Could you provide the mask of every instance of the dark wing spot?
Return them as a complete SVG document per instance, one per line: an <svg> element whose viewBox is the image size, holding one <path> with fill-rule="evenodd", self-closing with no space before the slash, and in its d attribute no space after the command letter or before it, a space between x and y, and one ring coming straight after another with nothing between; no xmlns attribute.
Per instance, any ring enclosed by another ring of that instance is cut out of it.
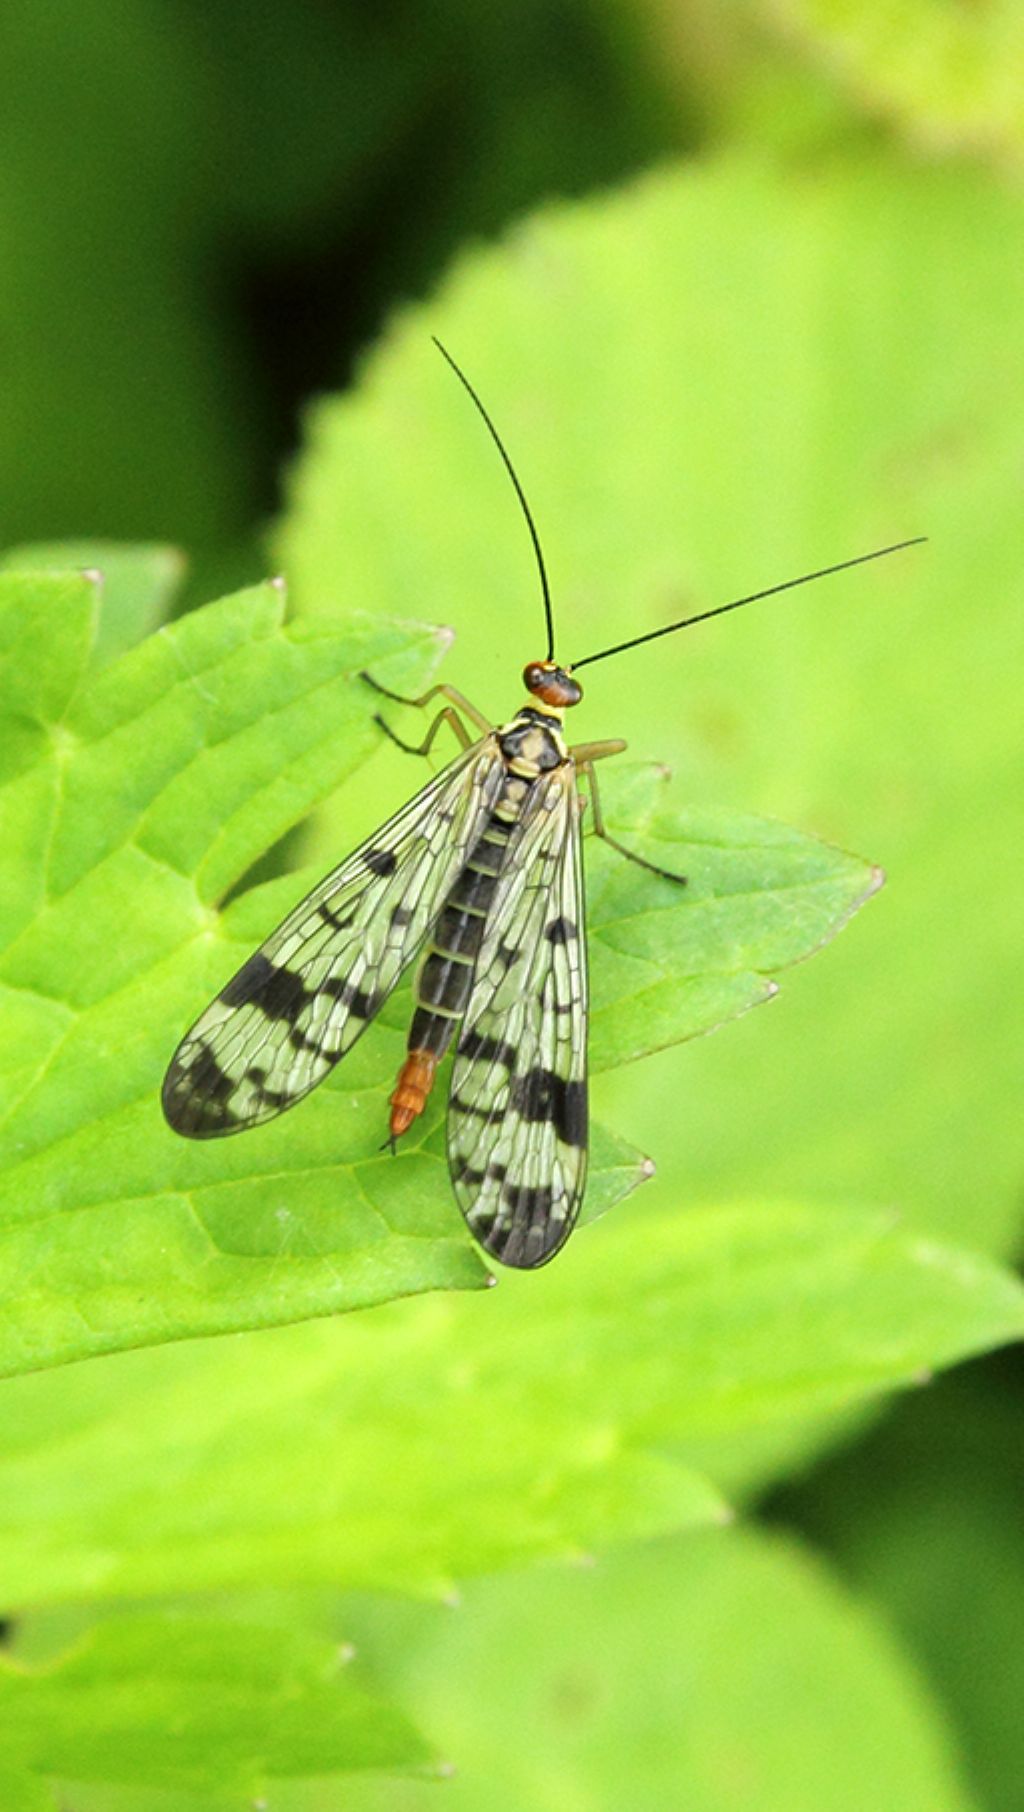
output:
<svg viewBox="0 0 1024 1812"><path fill-rule="evenodd" d="M504 1188L504 1199L512 1214L532 1220L539 1214L549 1214L553 1205L553 1191L550 1186L533 1186L510 1184Z"/></svg>
<svg viewBox="0 0 1024 1812"><path fill-rule="evenodd" d="M507 1183L503 1190L507 1205L516 1218L532 1221L551 1212L555 1203L555 1191L546 1183Z"/></svg>
<svg viewBox="0 0 1024 1812"><path fill-rule="evenodd" d="M377 1012L382 1002L381 996L373 991L364 990L350 983L333 980L327 980L318 992L342 1003L355 1017L368 1020Z"/></svg>
<svg viewBox="0 0 1024 1812"><path fill-rule="evenodd" d="M399 929L404 929L412 922L413 912L411 908L399 905L394 908L391 914L390 922L393 927Z"/></svg>
<svg viewBox="0 0 1024 1812"><path fill-rule="evenodd" d="M555 946L567 944L577 937L577 929L574 922L563 916L557 918L547 926L545 934L548 940Z"/></svg>
<svg viewBox="0 0 1024 1812"><path fill-rule="evenodd" d="M452 1094L449 1098L449 1107L450 1111L469 1117L477 1118L483 1122L495 1125L501 1124L505 1116L504 1110L494 1107L480 1107L466 1101L456 1094Z"/></svg>
<svg viewBox="0 0 1024 1812"><path fill-rule="evenodd" d="M380 876L385 877L391 875L397 867L397 859L393 851L370 848L364 855L365 864L370 870Z"/></svg>
<svg viewBox="0 0 1024 1812"><path fill-rule="evenodd" d="M565 1144L581 1148L587 1141L587 1095L585 1083L578 1081L565 1081L550 1070L537 1067L514 1081L511 1094L512 1105L524 1120L531 1122L547 1121L553 1125L559 1138Z"/></svg>
<svg viewBox="0 0 1024 1812"><path fill-rule="evenodd" d="M307 996L309 1003L321 997L337 1001L355 1018L369 1021L375 1015L383 1003L384 995L374 991L365 990L339 979L327 979L319 989ZM314 1051L327 1063L334 1063L343 1052L332 1050L323 1045L322 1040L327 1027L322 1024L310 1035L293 1024L289 1036L289 1042L296 1051Z"/></svg>
<svg viewBox="0 0 1024 1812"><path fill-rule="evenodd" d="M225 1005L235 1008L254 1003L271 1018L295 1022L309 998L301 977L284 967L277 967L263 954L257 952L222 990L220 998Z"/></svg>
<svg viewBox="0 0 1024 1812"><path fill-rule="evenodd" d="M320 1036L308 1036L294 1026L289 1033L289 1044L296 1052L314 1052L320 1060L329 1065L337 1062L344 1053L344 1048L332 1049L321 1045Z"/></svg>
<svg viewBox="0 0 1024 1812"><path fill-rule="evenodd" d="M207 1046L200 1046L194 1058L185 1062L176 1057L169 1067L162 1090L162 1104L165 1117L172 1128L185 1136L201 1138L235 1130L242 1123L227 1105L235 1087L234 1080L222 1070Z"/></svg>
<svg viewBox="0 0 1024 1812"><path fill-rule="evenodd" d="M555 1217L556 1200L551 1186L506 1185L502 1196L510 1212L486 1235L480 1235L484 1247L502 1262L515 1268L530 1269L543 1265L558 1251L571 1229L562 1217Z"/></svg>
<svg viewBox="0 0 1024 1812"><path fill-rule="evenodd" d="M276 973L274 967L264 955L257 953L250 958L221 991L221 1000L230 1007L237 1007L250 1002L261 989L268 978Z"/></svg>
<svg viewBox="0 0 1024 1812"><path fill-rule="evenodd" d="M575 1080L565 1085L560 1104L560 1111L556 1120L556 1129L561 1140L566 1145L582 1148L586 1146L588 1133L588 1107L586 1082Z"/></svg>
<svg viewBox="0 0 1024 1812"><path fill-rule="evenodd" d="M475 1061L496 1062L511 1070L514 1066L516 1058L516 1050L512 1044L470 1030L465 1032L459 1044L458 1051L459 1056Z"/></svg>
<svg viewBox="0 0 1024 1812"><path fill-rule="evenodd" d="M494 952L494 960L501 963L506 972L519 960L522 954L520 950L502 942Z"/></svg>
<svg viewBox="0 0 1024 1812"><path fill-rule="evenodd" d="M253 1084L260 1107L277 1111L285 1106L289 1099L287 1093L266 1087L266 1071L261 1065L252 1065L245 1071L246 1080Z"/></svg>
<svg viewBox="0 0 1024 1812"><path fill-rule="evenodd" d="M333 912L324 902L318 906L318 912L323 921L337 931L349 928L353 924L355 917L354 910L342 917Z"/></svg>

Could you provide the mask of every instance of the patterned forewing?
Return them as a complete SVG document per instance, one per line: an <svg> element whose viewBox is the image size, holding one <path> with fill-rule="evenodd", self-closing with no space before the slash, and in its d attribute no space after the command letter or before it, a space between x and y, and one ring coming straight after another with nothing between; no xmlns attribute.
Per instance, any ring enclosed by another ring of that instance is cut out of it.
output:
<svg viewBox="0 0 1024 1812"><path fill-rule="evenodd" d="M475 1238L501 1262L524 1269L542 1265L556 1253L572 1229L584 1191L587 1156L586 1038L587 1028L587 979L579 808L574 769L568 763L537 782L509 848L475 970L470 1001L455 1057L448 1120L449 1163L456 1197Z"/></svg>
<svg viewBox="0 0 1024 1812"><path fill-rule="evenodd" d="M229 1134L269 1120L304 1097L348 1050L380 1008L428 934L500 791L504 769L496 738L490 735L457 759L301 901L224 988L183 1039L168 1069L163 1092L164 1115L179 1133L199 1138Z"/></svg>

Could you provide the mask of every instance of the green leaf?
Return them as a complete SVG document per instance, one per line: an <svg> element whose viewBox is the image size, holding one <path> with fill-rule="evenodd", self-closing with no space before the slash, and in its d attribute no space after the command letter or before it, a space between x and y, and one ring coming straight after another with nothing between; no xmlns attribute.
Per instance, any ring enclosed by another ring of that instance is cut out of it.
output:
<svg viewBox="0 0 1024 1812"><path fill-rule="evenodd" d="M859 859L771 821L720 810L666 810L671 789L664 770L632 767L608 785L614 829L626 844L662 866L688 877L685 892L668 881L639 879L636 869L603 845L594 850L588 884L587 922L594 970L591 1059L594 1070L609 1068L710 1029L778 992L769 977L823 945L881 884L882 874Z"/></svg>
<svg viewBox="0 0 1024 1812"><path fill-rule="evenodd" d="M67 712L84 675L95 637L99 605L98 584L94 576L71 573L60 578L0 576L0 731L0 775L5 783L26 773L22 794L28 793L27 809L5 814L4 827L18 839L13 848L12 888L27 884L24 872L40 848L28 839L41 831L31 808L41 809L49 791L45 769L53 765L52 734Z"/></svg>
<svg viewBox="0 0 1024 1812"><path fill-rule="evenodd" d="M116 1619L99 1624L69 1651L39 1669L0 1663L0 1712L4 1743L40 1776L75 1782L131 1783L141 1788L230 1790L240 1797L260 1792L272 1781L376 1769L400 1770L425 1766L430 1751L404 1716L351 1683L346 1666L348 1655L326 1640L280 1626L260 1626L202 1618L161 1616Z"/></svg>
<svg viewBox="0 0 1024 1812"><path fill-rule="evenodd" d="M947 0L901 0L896 8L884 0L861 0L853 7L845 0L755 0L754 11L809 52L813 61L864 108L899 122L911 140L946 152L953 146L976 156L979 151L1019 166L1024 156L1024 93L1021 82L1021 34L1019 13L1012 3L967 10Z"/></svg>
<svg viewBox="0 0 1024 1812"><path fill-rule="evenodd" d="M99 590L87 576L0 576L0 634L7 633L10 780L0 794L0 826L10 863L0 919L0 994L5 1004L0 1059L5 1085L0 1194L0 1371L9 1373L137 1344L294 1320L431 1288L481 1285L487 1277L449 1200L439 1102L396 1161L376 1148L409 1023L407 993L390 1004L380 1024L300 1113L241 1139L197 1146L168 1132L158 1109L159 1080L182 1029L318 874L280 879L244 893L220 917L213 908L259 856L361 762L381 739L357 675L365 664L394 686L413 685L438 648L438 634L366 618L288 626L278 586L262 585L181 619L96 673L90 667ZM685 890L598 849L592 880L595 1067L606 1067L715 1025L773 992L766 973L814 949L874 885L864 863L779 826L712 813L672 814L659 805L651 773L626 771L610 808L636 845L689 875ZM597 1128L587 1215L599 1214L651 1173L648 1159Z"/></svg>
<svg viewBox="0 0 1024 1812"><path fill-rule="evenodd" d="M1008 1364L975 1365L902 1402L853 1451L840 1451L808 1481L788 1491L780 1509L834 1556L841 1573L878 1607L918 1658L954 1716L984 1804L1018 1812L1024 1801L1024 1732L1017 1714L1024 1691L1024 1658L1019 1639L1024 1592L1024 1539L1019 1512L1020 1468L1024 1415L1014 1354Z"/></svg>
<svg viewBox="0 0 1024 1812"><path fill-rule="evenodd" d="M555 594L559 652L569 660L804 571L917 532L932 543L583 670L578 736L627 736L633 753L673 764L675 800L777 815L881 860L890 879L883 897L833 953L794 976L774 1012L753 1015L732 1033L621 1074L600 1099L691 1201L754 1191L897 1203L934 1231L994 1250L1016 1250L1020 1226L1019 1004L1006 979L1019 971L1019 891L1006 883L1024 789L1017 678L1024 650L1024 515L1020 508L1024 197L968 168L835 154L773 165L735 156L660 171L613 194L545 210L505 240L466 256L427 309L403 315L354 394L318 407L277 546L303 610L316 611L345 584L395 605L404 597L460 632L447 672L491 712L509 712L523 659L543 651L535 572L513 497L479 423L427 339L435 331L463 363L507 440L540 527Z"/></svg>
<svg viewBox="0 0 1024 1812"><path fill-rule="evenodd" d="M734 1529L609 1557L592 1571L546 1571L474 1583L456 1608L391 1618L386 1606L370 1607L368 1621L389 1682L433 1734L455 1770L445 1794L452 1812L548 1812L551 1807L686 1807L688 1812L861 1812L867 1807L905 1812L977 1812L939 1708L912 1663L877 1618L794 1543ZM368 1781L347 1802L353 1812L428 1811L428 1790L410 1782L396 1801ZM529 1741L508 1743L508 1730L529 1731Z"/></svg>
<svg viewBox="0 0 1024 1812"><path fill-rule="evenodd" d="M159 545L135 545L96 541L70 541L23 545L0 552L0 570L16 572L81 572L99 575L102 594L102 606L93 656L101 664L118 656L160 625L179 587L184 571L183 557L175 548Z"/></svg>
<svg viewBox="0 0 1024 1812"><path fill-rule="evenodd" d="M0 1801L7 1812L57 1812L57 1802L51 1790L42 1779L15 1764L9 1763L0 1758Z"/></svg>
<svg viewBox="0 0 1024 1812"><path fill-rule="evenodd" d="M705 1442L859 1403L1024 1330L1024 1289L995 1266L905 1232L887 1215L758 1205L602 1225L571 1244L561 1263L535 1275L506 1274L495 1291L389 1305L366 1315L163 1352L135 1353L5 1384L0 1401L0 1601L38 1602L311 1581L438 1592L457 1578L546 1556L567 1556L720 1518L721 1498L690 1464Z"/></svg>

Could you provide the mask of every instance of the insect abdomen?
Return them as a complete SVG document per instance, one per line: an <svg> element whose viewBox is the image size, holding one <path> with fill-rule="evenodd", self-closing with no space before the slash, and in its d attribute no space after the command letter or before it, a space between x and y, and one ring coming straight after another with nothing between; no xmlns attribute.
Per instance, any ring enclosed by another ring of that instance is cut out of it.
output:
<svg viewBox="0 0 1024 1812"><path fill-rule="evenodd" d="M507 796L496 806L453 887L439 919L414 984L415 1007L408 1039L408 1052L391 1099L390 1131L393 1138L402 1135L425 1108L437 1068L467 1007L476 963L510 836L518 815L518 804Z"/></svg>

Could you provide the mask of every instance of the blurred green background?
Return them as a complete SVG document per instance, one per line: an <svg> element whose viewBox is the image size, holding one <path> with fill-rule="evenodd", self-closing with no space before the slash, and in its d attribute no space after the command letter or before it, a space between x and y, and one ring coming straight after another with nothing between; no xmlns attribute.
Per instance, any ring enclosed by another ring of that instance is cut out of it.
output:
<svg viewBox="0 0 1024 1812"><path fill-rule="evenodd" d="M541 649L529 551L490 447L428 341L437 331L469 371L506 434L542 528L567 656L904 535L929 534L929 547L593 670L582 735L628 736L635 754L672 764L677 797L776 815L884 864L889 885L832 951L789 978L772 1010L600 1084L601 1114L657 1158L660 1175L629 1212L636 1239L659 1208L759 1194L895 1209L913 1227L1013 1262L1020 1246L1020 657L1024 649L1024 15L1016 5L824 0L527 0L512 14L464 0L219 5L189 0L7 0L0 21L0 540L166 541L188 556L187 603L280 568L309 617L351 606L448 621L458 634L445 674L499 717L518 703L517 668ZM1014 1352L979 1361L869 1420L714 1455L713 1476L746 1505L742 1533L621 1554L591 1574L508 1574L468 1590L461 1627L436 1607L276 1596L273 1616L355 1635L382 1682L466 1768L449 1788L392 1782L345 1791L345 1804L419 1808L424 1792L468 1806L760 1808L1024 1807L1024 1567L1021 1362ZM318 854L345 846L410 787L401 758L381 755L305 839ZM146 1806L135 1789L75 1789L74 1808ZM331 1788L282 1789L274 1807L340 1805ZM495 1731L517 1758L493 1776Z"/></svg>

